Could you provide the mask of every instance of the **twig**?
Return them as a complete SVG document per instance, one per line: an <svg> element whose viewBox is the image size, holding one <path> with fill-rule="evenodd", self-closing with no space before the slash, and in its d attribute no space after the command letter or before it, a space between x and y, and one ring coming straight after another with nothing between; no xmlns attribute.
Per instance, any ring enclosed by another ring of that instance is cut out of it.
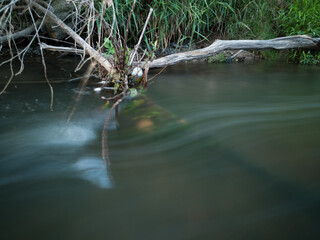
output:
<svg viewBox="0 0 320 240"><path fill-rule="evenodd" d="M12 55L10 59L7 60L2 62L0 65L0 67L5 64L9 62L11 63L14 59L19 58L20 64L20 68L18 72L14 75L20 75L24 68L24 62L23 64L24 57L31 45L34 41L37 36L38 33L42 26L44 22L45 18L43 18L38 28L36 28L36 34L33 35L32 38L29 43L23 50L19 52L15 55L14 56ZM26 1L27 3L29 2L27 1ZM45 10L44 12L46 12ZM11 14L10 15L11 17Z"/></svg>
<svg viewBox="0 0 320 240"><path fill-rule="evenodd" d="M125 65L126 56L127 46L128 35L129 29L129 25L133 12L135 6L136 0L134 0L133 3L129 16L127 22L124 41L124 46L122 56L123 60L122 58L122 62L121 64L123 69Z"/></svg>
<svg viewBox="0 0 320 240"><path fill-rule="evenodd" d="M159 75L166 69L168 65L167 65L163 67L156 75L151 78L146 81L149 82Z"/></svg>
<svg viewBox="0 0 320 240"><path fill-rule="evenodd" d="M113 110L125 99L125 95L124 95L115 102L110 109L105 120L105 121L102 132L102 143L101 141L102 147L102 158L107 166L111 165L110 159L109 158L107 142L107 127L109 123Z"/></svg>
<svg viewBox="0 0 320 240"><path fill-rule="evenodd" d="M6 42L8 42L9 38L10 37L10 39L14 40L25 37L30 34L34 32L36 28L37 27L40 25L41 21L39 18L36 22L36 27L35 27L33 23L32 25L22 30L11 35L11 36L4 36L0 37L0 44Z"/></svg>
<svg viewBox="0 0 320 240"><path fill-rule="evenodd" d="M134 52L133 53L131 57L130 55L129 65L129 67L132 63L135 56L140 45L146 29L148 23L150 18L153 11L152 7L151 9L150 7L149 13L147 18L143 29L138 42L135 46L134 48Z"/></svg>
<svg viewBox="0 0 320 240"><path fill-rule="evenodd" d="M53 107L54 95L53 88L48 78L47 73L46 65L44 56L43 51L43 50L40 46L40 51L42 59L42 62L44 70L44 75L50 89L51 96L50 109L52 111L53 111ZM28 4L28 10L35 28L36 30L37 28L36 23L31 10L30 6ZM44 20L46 16L48 11L49 11L49 6L51 6L51 4L52 0L49 1L48 6L45 13L44 14ZM36 31L36 35L39 43L40 45L41 42L38 31Z"/></svg>
<svg viewBox="0 0 320 240"><path fill-rule="evenodd" d="M14 5L21 0L13 0L15 1L10 1L12 2L8 4L4 7L0 9L0 13L8 8L12 7Z"/></svg>
<svg viewBox="0 0 320 240"><path fill-rule="evenodd" d="M88 67L83 77L82 77L83 79L79 89L79 94L77 95L75 99L75 103L71 111L67 120L67 123L69 123L77 107L79 102L80 102L81 98L80 91L81 93L87 84L92 72L95 67L97 63L94 60Z"/></svg>
<svg viewBox="0 0 320 240"><path fill-rule="evenodd" d="M79 77L77 77L67 80L67 82L72 82L82 79L89 77L93 77L100 78L98 76L91 74L90 75L86 75Z"/></svg>
<svg viewBox="0 0 320 240"><path fill-rule="evenodd" d="M75 48L67 47L62 47L58 46L48 45L44 43L41 43L39 44L42 49L50 50L52 51L56 51L71 52L79 54L83 54L84 50Z"/></svg>
<svg viewBox="0 0 320 240"><path fill-rule="evenodd" d="M3 89L1 90L0 95L2 95L10 84L14 76L13 65L12 61L10 61L10 68L11 74L10 78L7 82ZM11 46L11 42L10 39L8 43L9 43L10 54L13 59L13 55Z"/></svg>
<svg viewBox="0 0 320 240"><path fill-rule="evenodd" d="M231 60L235 58L237 56L242 52L245 50L239 50L238 52L233 55L229 58Z"/></svg>
<svg viewBox="0 0 320 240"><path fill-rule="evenodd" d="M34 2L29 3L40 11L44 13L46 10L48 16L71 37L81 46L82 46L85 51L100 64L110 73L112 74L114 71L114 69L111 63L98 52L93 48L75 32L58 18L56 15L49 10L44 8L38 4Z"/></svg>

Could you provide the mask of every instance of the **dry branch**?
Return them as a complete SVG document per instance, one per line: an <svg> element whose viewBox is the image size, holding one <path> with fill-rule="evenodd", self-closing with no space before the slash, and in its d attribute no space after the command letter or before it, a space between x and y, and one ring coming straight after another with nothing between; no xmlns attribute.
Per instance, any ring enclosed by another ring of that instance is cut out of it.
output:
<svg viewBox="0 0 320 240"><path fill-rule="evenodd" d="M94 59L101 65L105 68L105 70L109 72L109 73L113 73L114 69L111 63L97 51L93 48L84 40L74 31L68 26L51 11L32 1L30 4L37 9L43 13L47 12L47 16L49 17L60 27L71 37L75 40L77 44L78 44Z"/></svg>
<svg viewBox="0 0 320 240"><path fill-rule="evenodd" d="M54 46L43 43L40 43L40 47L43 49L52 51L65 52L69 52L78 54L82 54L85 52L81 49L80 49L68 47Z"/></svg>
<svg viewBox="0 0 320 240"><path fill-rule="evenodd" d="M0 39L0 44L8 42L10 40L17 40L17 39L26 37L26 35L29 35L35 32L37 26L38 28L41 22L41 19L40 19L36 21L36 27L33 24L26 28L20 31L15 33L10 36L1 36Z"/></svg>
<svg viewBox="0 0 320 240"><path fill-rule="evenodd" d="M295 36L284 37L266 40L217 40L212 44L206 48L180 53L173 54L160 58L156 59L150 63L150 68L160 68L169 65L173 65L183 61L195 60L196 59L207 58L216 54L222 51L229 50L258 50L275 49L279 50L300 48L313 49L319 48L320 38L312 38L306 35L297 35Z"/></svg>

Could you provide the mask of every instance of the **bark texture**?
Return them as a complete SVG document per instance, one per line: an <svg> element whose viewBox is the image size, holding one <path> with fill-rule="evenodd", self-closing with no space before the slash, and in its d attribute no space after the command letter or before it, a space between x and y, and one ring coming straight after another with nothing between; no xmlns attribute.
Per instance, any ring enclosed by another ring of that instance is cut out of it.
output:
<svg viewBox="0 0 320 240"><path fill-rule="evenodd" d="M312 38L306 35L297 35L295 36L291 36L272 39L266 40L217 40L212 44L205 48L186 52L173 54L160 58L156 59L150 63L150 68L158 68L179 63L179 62L211 57L212 56L222 51L229 50L255 50L278 49L276 50L291 49L301 48L310 49L318 49L320 42L320 38Z"/></svg>

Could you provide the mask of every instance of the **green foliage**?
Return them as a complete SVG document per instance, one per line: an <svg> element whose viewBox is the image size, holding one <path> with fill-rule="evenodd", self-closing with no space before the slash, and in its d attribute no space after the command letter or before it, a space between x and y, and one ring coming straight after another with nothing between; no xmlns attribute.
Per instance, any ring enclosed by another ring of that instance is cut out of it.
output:
<svg viewBox="0 0 320 240"><path fill-rule="evenodd" d="M145 99L141 98L136 98L129 102L128 103L123 111L123 113L133 112L134 111L138 108L144 104L145 104Z"/></svg>
<svg viewBox="0 0 320 240"><path fill-rule="evenodd" d="M225 63L227 59L228 59L232 56L228 54L226 56L224 53L220 53L217 55L213 56L208 59L208 62L211 63Z"/></svg>
<svg viewBox="0 0 320 240"><path fill-rule="evenodd" d="M113 45L112 46L112 41L109 39L106 38L104 39L105 43L104 41L104 46L106 50L105 54L108 55L114 55L115 53L115 49Z"/></svg>
<svg viewBox="0 0 320 240"><path fill-rule="evenodd" d="M316 52L308 51L295 51L294 54L296 54L299 58L299 62L300 64L311 65L315 65L320 63L320 54ZM295 59L294 57L293 59Z"/></svg>
<svg viewBox="0 0 320 240"><path fill-rule="evenodd" d="M114 84L114 94L117 94L118 88L119 90L120 85L118 81L115 81Z"/></svg>
<svg viewBox="0 0 320 240"><path fill-rule="evenodd" d="M226 35L229 38L267 38L275 36L274 25L276 22L272 19L276 17L277 11L275 6L276 0L258 0L254 1L248 0L215 0L211 1L205 0L201 1L195 0L184 0L180 1L168 0L138 0L132 16L132 20L129 24L129 42L136 43L139 37L146 19L149 8L152 7L154 11L148 25L145 40L146 46L158 40L158 47L163 48L168 47L171 42L180 43L190 43L197 39L205 39L210 34L222 36ZM124 34L128 17L132 6L133 0L114 0L117 19L121 34ZM112 22L112 9L110 8L105 13L105 17L108 22Z"/></svg>
<svg viewBox="0 0 320 240"><path fill-rule="evenodd" d="M283 31L286 35L305 34L310 35L314 37L320 37L320 24L319 26L320 18L320 0L296 0L287 9L281 10L279 15L280 25L283 29Z"/></svg>
<svg viewBox="0 0 320 240"><path fill-rule="evenodd" d="M235 10L235 14L231 14L225 23L229 26L225 28L225 34L229 36L227 37L232 39L247 38L264 39L273 38L277 36L278 23L274 20L278 15L278 7L277 5L279 1L273 0L257 0L253 1L243 0L237 0L233 1L229 1L231 5Z"/></svg>
<svg viewBox="0 0 320 240"><path fill-rule="evenodd" d="M265 50L258 53L264 58L262 59L266 59L270 61L278 61L282 59L283 55L279 50Z"/></svg>
<svg viewBox="0 0 320 240"><path fill-rule="evenodd" d="M314 37L320 37L320 0L214 0L210 1L186 0L177 1L171 0L137 0L132 19L129 23L129 44L132 46L137 42L139 38L148 14L149 8L152 7L154 11L148 24L143 43L149 52L153 52L157 49L165 49L172 43L177 43L177 48L183 44L191 43L197 40L206 39L211 33L214 37L233 39L264 39L273 38L282 35L308 34ZM115 0L114 2L117 15L117 25L119 26L120 34L124 35L129 14L132 6L133 0ZM318 63L317 58L318 52L305 52L299 50L294 52L290 51L290 58L303 64ZM112 8L108 8L104 16L108 22L113 22ZM271 52L262 54L267 58L278 59L281 55ZM112 54L112 46L106 42L106 48ZM220 55L221 59L213 59L210 61L224 61ZM311 58L316 58L312 62Z"/></svg>
<svg viewBox="0 0 320 240"><path fill-rule="evenodd" d="M138 96L138 92L135 88L131 88L130 90L129 88L129 96L132 98L134 98Z"/></svg>
<svg viewBox="0 0 320 240"><path fill-rule="evenodd" d="M313 37L320 37L320 24L319 26L320 18L320 0L297 0L291 3L288 7L288 9L281 10L278 19L285 35L307 34ZM319 64L319 53L315 51L310 51L296 50L289 52L289 56L292 61L298 62L302 64Z"/></svg>

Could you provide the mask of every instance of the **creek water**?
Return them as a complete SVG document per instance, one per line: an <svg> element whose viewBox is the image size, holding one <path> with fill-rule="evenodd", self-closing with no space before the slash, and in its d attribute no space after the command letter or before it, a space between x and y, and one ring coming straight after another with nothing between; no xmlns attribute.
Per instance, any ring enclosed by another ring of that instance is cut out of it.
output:
<svg viewBox="0 0 320 240"><path fill-rule="evenodd" d="M101 158L101 133L107 111L99 93L95 93L90 86L86 88L69 124L65 122L74 103L73 97L77 90L77 83L54 83L54 111L50 112L50 93L39 64L34 63L39 59L27 61L25 72L10 85L6 93L0 97L0 239L69 239L228 239L320 239L320 79L319 68L275 63L237 64L182 64L167 68L148 88L145 94L137 100L125 103L120 112L118 123L112 122L108 137L111 165L107 168ZM75 59L58 61L48 60L48 78L64 80L71 77ZM8 69L1 69L0 78L3 83L7 78Z"/></svg>

